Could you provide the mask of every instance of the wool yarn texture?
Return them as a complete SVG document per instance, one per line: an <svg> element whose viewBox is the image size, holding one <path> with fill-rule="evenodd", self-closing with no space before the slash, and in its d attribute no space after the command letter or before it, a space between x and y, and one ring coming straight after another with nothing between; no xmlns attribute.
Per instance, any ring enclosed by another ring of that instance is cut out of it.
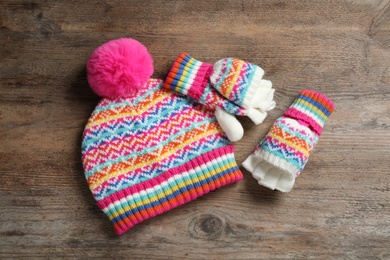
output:
<svg viewBox="0 0 390 260"><path fill-rule="evenodd" d="M275 189L284 192L289 192L293 187L296 179L303 170L315 145L316 145L323 128L328 118L335 108L333 102L321 93L308 90L302 90L291 106L284 112L283 116L276 120L268 133L250 156L244 161L243 165L253 176L257 180L259 184L271 189Z"/></svg>
<svg viewBox="0 0 390 260"><path fill-rule="evenodd" d="M241 125L233 115L244 116L248 116L255 124L260 124L266 116L268 111L275 107L275 103L273 100L274 90L270 81L262 79L264 72L261 68L256 65L238 59L230 58L226 58L219 61L213 65L195 59L187 53L183 52L175 61L165 81L164 86L195 99L202 104L216 111L216 116L221 126L231 141L237 141L241 139L243 135L243 130Z"/></svg>
<svg viewBox="0 0 390 260"><path fill-rule="evenodd" d="M91 87L103 96L85 126L82 143L82 159L85 176L90 189L98 205L109 218L117 234L123 234L135 225L145 220L193 200L209 192L242 179L242 174L234 159L234 147L218 123L213 110L185 96L163 87L163 81L158 79L144 79L146 75L151 75L149 56L145 47L139 42L137 51L128 49L134 48L133 39L118 39L100 46L92 55L88 62L88 77ZM128 71L135 67L134 63L148 63L146 71L141 73L141 79L127 80L141 71ZM114 92L114 83L121 84L120 91ZM110 81L108 95L104 95L106 83ZM108 75L116 80L104 78ZM134 58L133 54L141 59ZM90 64L98 62L103 64Z"/></svg>

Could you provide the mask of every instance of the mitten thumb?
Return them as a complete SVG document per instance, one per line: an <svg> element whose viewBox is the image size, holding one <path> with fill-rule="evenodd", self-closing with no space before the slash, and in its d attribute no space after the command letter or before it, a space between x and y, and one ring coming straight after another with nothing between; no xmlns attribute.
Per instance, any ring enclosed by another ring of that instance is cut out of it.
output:
<svg viewBox="0 0 390 260"><path fill-rule="evenodd" d="M242 126L235 116L231 114L220 108L215 109L215 115L219 124L226 134L230 141L235 142L240 140L243 136L244 131Z"/></svg>

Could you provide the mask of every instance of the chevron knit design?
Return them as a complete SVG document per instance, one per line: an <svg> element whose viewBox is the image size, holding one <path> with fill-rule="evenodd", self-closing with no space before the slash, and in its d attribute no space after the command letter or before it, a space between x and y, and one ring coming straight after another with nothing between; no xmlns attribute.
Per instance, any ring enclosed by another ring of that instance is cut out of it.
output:
<svg viewBox="0 0 390 260"><path fill-rule="evenodd" d="M230 101L220 94L217 90L213 88L209 82L209 79L212 72L212 67L210 64L199 61L195 59L187 53L182 53L175 61L165 81L164 86L165 88L175 90L175 91L195 99L195 100L211 109L221 108L227 112L236 115L244 116L248 114L247 110Z"/></svg>
<svg viewBox="0 0 390 260"><path fill-rule="evenodd" d="M89 187L99 206L107 215L111 221L117 234L121 234L142 221L192 200L210 191L241 179L242 174L235 162L233 147L216 121L213 111L187 98L162 87L162 81L153 79L148 81L148 87L131 97L111 99L103 97L92 114L83 132L82 155L84 171Z"/></svg>
<svg viewBox="0 0 390 260"><path fill-rule="evenodd" d="M256 65L242 60L231 58L224 58L216 63L214 66L214 72L211 77L210 80L214 88L218 90L223 96L236 104L245 108L249 108L251 105L251 100L256 90L259 86L261 80L264 74L264 71Z"/></svg>
<svg viewBox="0 0 390 260"><path fill-rule="evenodd" d="M286 170L292 175L296 177L301 173L308 160L309 156L318 140L318 136L311 131L306 127L301 125L294 120L284 117L276 119L269 132L259 145L256 147L255 152L263 158L267 158L281 168Z"/></svg>
<svg viewBox="0 0 390 260"><path fill-rule="evenodd" d="M295 179L302 171L305 166L314 147L317 143L323 127L327 119L334 110L334 105L332 101L320 93L308 90L302 90L289 109L285 111L284 115L276 120L268 133L250 156L244 161L243 166L258 180L260 184L272 189L277 189L286 192L290 191L294 185Z"/></svg>

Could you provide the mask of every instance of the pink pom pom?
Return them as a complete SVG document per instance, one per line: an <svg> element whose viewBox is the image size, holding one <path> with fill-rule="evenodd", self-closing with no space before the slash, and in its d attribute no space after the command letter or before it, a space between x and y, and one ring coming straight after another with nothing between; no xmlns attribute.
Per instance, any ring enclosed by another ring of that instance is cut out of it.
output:
<svg viewBox="0 0 390 260"><path fill-rule="evenodd" d="M88 81L93 91L100 96L113 98L120 97L126 97L138 92L138 90L146 86L146 83L153 73L153 61L151 56L148 52L146 47L136 40L128 38L122 38L110 41L97 48L92 54L87 63Z"/></svg>

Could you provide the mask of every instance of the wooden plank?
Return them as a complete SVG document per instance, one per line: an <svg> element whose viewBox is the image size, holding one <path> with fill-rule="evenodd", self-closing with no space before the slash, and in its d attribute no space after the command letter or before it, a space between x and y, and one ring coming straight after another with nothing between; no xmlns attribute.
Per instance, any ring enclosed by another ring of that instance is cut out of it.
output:
<svg viewBox="0 0 390 260"><path fill-rule="evenodd" d="M256 1L174 1L104 1L14 1L0 1L0 197L0 259L80 258L189 259L244 259L297 258L390 259L390 185L389 181L390 149L390 0ZM260 187L247 171L241 182L219 190L140 224L121 237L115 235L107 218L95 205L83 175L80 146L83 127L99 99L90 89L86 79L85 64L91 52L102 43L120 37L133 37L144 43L153 55L155 68L154 77L164 78L179 52L186 51L201 60L213 63L222 57L233 56L258 64L266 71L265 77L274 83L277 106L260 126L255 126L248 118L239 118L245 129L245 137L236 144L236 159L240 165L267 132L272 124L289 106L301 89L308 88L323 92L335 102L336 108L325 128L318 145L292 192L285 194Z"/></svg>

